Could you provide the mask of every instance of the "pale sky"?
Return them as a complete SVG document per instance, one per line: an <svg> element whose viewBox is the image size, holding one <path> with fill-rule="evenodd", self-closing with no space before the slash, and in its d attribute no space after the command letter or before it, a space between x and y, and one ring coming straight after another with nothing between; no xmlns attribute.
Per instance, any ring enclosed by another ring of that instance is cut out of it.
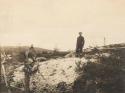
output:
<svg viewBox="0 0 125 93"><path fill-rule="evenodd" d="M78 32L82 31L86 41L85 47L91 46L102 45L103 45L103 38L106 37L106 42L107 44L116 43L124 43L125 41L125 0L0 0L0 44L3 45L26 45L35 44L33 45L39 47L43 48L52 49L56 47L62 50L64 50L75 49L76 37L78 36Z"/></svg>

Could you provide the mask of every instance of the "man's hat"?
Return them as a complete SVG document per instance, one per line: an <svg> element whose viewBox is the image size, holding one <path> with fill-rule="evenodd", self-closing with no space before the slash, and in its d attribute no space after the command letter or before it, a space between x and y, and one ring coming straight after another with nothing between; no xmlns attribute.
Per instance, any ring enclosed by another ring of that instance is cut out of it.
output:
<svg viewBox="0 0 125 93"><path fill-rule="evenodd" d="M79 32L79 34L82 34L82 32Z"/></svg>

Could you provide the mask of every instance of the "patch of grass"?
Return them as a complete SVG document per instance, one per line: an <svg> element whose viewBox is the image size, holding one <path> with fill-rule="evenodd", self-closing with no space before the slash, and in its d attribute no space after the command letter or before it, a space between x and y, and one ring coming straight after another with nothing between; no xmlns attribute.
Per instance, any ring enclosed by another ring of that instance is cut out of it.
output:
<svg viewBox="0 0 125 93"><path fill-rule="evenodd" d="M82 73L77 79L74 83L73 90L74 88L74 93L91 93L90 89L91 91L92 89L93 93L99 92L97 93L125 93L125 71L123 70L125 66L124 60L122 60L122 56L124 56L119 54L122 52L115 52L117 51L114 52L108 57L101 56L97 58L99 58L99 62L94 63L90 62L89 62L85 65L83 67L81 71L82 71Z"/></svg>

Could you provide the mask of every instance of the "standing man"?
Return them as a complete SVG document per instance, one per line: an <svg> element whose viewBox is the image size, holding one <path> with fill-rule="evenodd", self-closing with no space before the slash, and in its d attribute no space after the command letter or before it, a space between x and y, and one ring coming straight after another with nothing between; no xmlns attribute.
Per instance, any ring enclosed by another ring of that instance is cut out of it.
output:
<svg viewBox="0 0 125 93"><path fill-rule="evenodd" d="M77 38L76 51L76 55L77 57L82 55L84 45L85 41L83 35L82 37L82 32L79 32L79 36Z"/></svg>
<svg viewBox="0 0 125 93"><path fill-rule="evenodd" d="M26 57L29 58L34 62L36 61L36 52L34 48L33 43L27 52Z"/></svg>
<svg viewBox="0 0 125 93"><path fill-rule="evenodd" d="M36 61L36 52L32 44L31 46L28 50L28 52L27 50L25 54L26 60L24 64L25 80L25 93L30 93L30 77L32 73L32 69Z"/></svg>

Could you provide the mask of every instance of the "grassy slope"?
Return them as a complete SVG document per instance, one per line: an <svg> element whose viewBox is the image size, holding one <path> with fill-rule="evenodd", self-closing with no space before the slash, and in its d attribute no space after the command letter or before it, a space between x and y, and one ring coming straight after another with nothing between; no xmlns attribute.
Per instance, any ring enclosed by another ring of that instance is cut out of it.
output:
<svg viewBox="0 0 125 93"><path fill-rule="evenodd" d="M75 93L90 93L92 92L88 90L92 90L93 92L98 90L99 92L100 93L124 93L124 91L125 85L124 87L125 79L124 81L125 75L124 77L125 73L124 71L125 67L124 61L125 59L125 45L123 44L119 44L115 45L111 45L103 47L95 48L93 48L89 51L86 50L85 54L87 54L84 56L87 61L88 64L87 65L83 65L83 67L77 67L77 72L75 73L80 73L76 80L72 86L74 89ZM65 66L68 62L72 63L72 62L74 63L69 65L69 67L72 66L77 61L72 59L66 60L68 59L52 60L48 61L45 63L41 63L41 72L47 74L47 72L50 76L49 77L45 75L45 77L50 78L48 81L51 81L52 78L56 78L58 75L60 78L60 70L55 70L57 71L54 75L53 73L54 69L56 69L60 68L61 69L66 69L63 71L67 72L67 68L65 68ZM63 79L66 83L67 78L65 78L65 74ZM104 53L110 54L111 55L107 57ZM42 78L39 74L37 75L39 79L41 78L42 80ZM89 86L89 84L86 82L91 81L92 79L92 81ZM49 69L44 69L44 67L46 67ZM69 75L68 73L69 77L70 77L70 72ZM47 88L50 90L50 87ZM58 64L57 66L56 68L56 64ZM51 65L55 65L55 67L53 66ZM67 93L71 93L73 92L69 92ZM84 62L85 60L81 61ZM58 83L61 82L60 80ZM76 64L74 65L75 67L76 65ZM40 82L38 81L37 81L35 82ZM37 86L42 86L40 85L39 85ZM41 81L42 82L45 80ZM53 69L51 69L52 67ZM52 70L52 74L51 72ZM95 83L96 81L96 85Z"/></svg>

